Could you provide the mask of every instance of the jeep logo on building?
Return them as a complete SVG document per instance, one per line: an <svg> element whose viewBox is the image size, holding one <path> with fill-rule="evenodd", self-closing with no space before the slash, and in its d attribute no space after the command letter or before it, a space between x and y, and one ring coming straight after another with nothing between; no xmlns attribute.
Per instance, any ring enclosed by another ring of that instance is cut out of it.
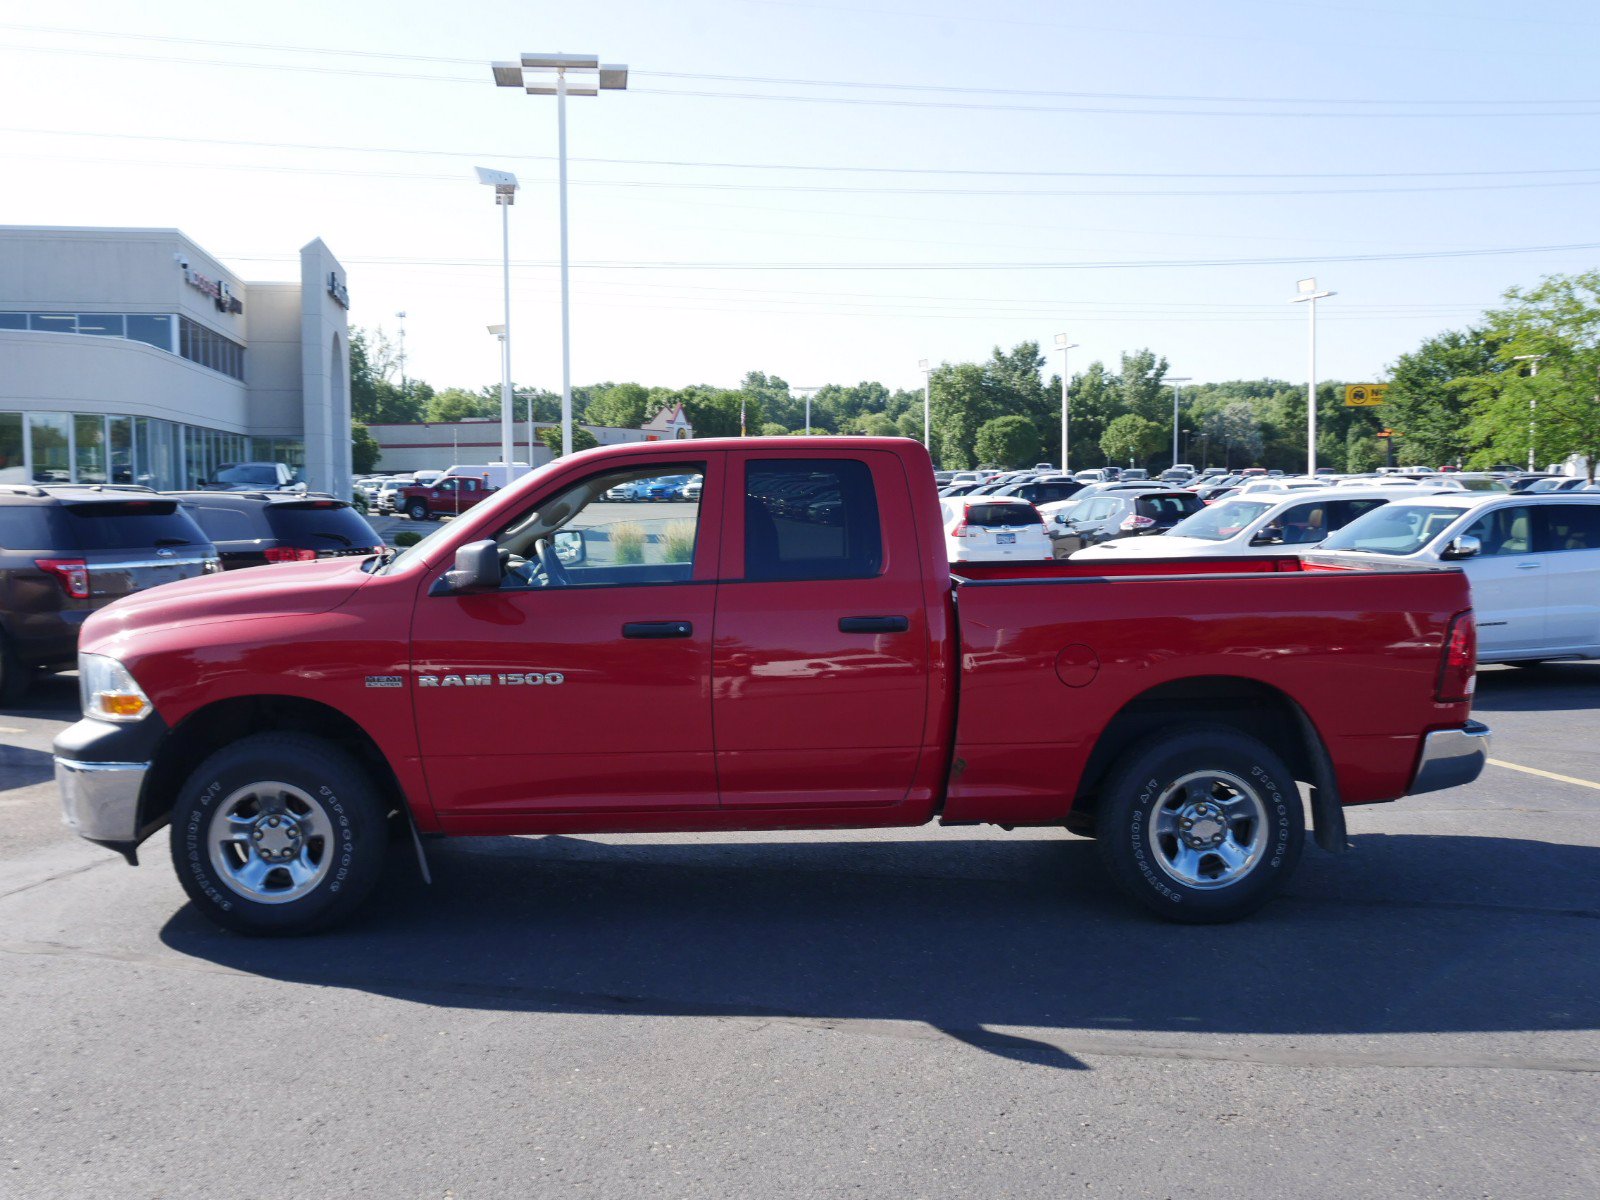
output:
<svg viewBox="0 0 1600 1200"><path fill-rule="evenodd" d="M564 673L529 671L525 672L507 672L488 674L418 674L417 687L467 687L506 686L556 686L564 683Z"/></svg>

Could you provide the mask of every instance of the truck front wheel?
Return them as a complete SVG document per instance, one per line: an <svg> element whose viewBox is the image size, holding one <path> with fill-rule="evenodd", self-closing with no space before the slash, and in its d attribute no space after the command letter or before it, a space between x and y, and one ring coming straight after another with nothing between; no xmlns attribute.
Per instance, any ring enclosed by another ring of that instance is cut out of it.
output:
<svg viewBox="0 0 1600 1200"><path fill-rule="evenodd" d="M251 935L295 935L323 930L347 918L371 892L382 871L387 841L385 810L367 774L337 746L307 735L268 733L247 737L212 754L183 784L172 814L171 849L180 882L199 911L224 928Z"/></svg>
<svg viewBox="0 0 1600 1200"><path fill-rule="evenodd" d="M430 514L426 503L420 499L409 502L406 509L407 515L411 520L420 522L429 519Z"/></svg>
<svg viewBox="0 0 1600 1200"><path fill-rule="evenodd" d="M1261 742L1230 727L1193 725L1165 731L1131 747L1112 769L1100 794L1097 847L1111 879L1129 896L1165 918L1186 923L1219 923L1238 919L1258 909L1282 889L1298 862L1304 839L1304 813L1293 776L1280 758Z"/></svg>

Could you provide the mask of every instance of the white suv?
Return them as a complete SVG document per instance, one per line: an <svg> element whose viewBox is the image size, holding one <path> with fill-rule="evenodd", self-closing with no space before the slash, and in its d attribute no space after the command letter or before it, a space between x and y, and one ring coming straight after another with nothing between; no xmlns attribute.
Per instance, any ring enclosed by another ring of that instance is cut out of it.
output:
<svg viewBox="0 0 1600 1200"><path fill-rule="evenodd" d="M1320 565L1426 569L1441 563L1459 563L1470 581L1482 662L1535 661L1556 658L1600 658L1600 495L1564 494L1530 496L1472 492L1413 497L1399 491L1391 503L1359 519L1329 538L1311 559Z"/></svg>
<svg viewBox="0 0 1600 1200"><path fill-rule="evenodd" d="M1046 535L1043 519L1032 503L1014 496L948 497L941 504L948 559L951 563L970 561L1039 561L1053 559L1053 544Z"/></svg>

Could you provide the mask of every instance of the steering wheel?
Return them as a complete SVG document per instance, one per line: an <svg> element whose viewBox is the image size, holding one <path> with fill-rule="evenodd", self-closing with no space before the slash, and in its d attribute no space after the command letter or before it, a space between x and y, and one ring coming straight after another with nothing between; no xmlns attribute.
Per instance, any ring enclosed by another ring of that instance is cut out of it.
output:
<svg viewBox="0 0 1600 1200"><path fill-rule="evenodd" d="M568 582L567 572L559 557L548 538L539 538L533 543L538 561L546 580L546 586L566 586Z"/></svg>

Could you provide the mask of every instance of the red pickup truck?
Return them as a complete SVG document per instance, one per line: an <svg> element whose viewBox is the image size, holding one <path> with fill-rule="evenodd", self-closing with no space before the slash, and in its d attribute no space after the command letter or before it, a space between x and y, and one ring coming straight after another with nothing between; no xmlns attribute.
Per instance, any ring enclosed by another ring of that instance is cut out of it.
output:
<svg viewBox="0 0 1600 1200"><path fill-rule="evenodd" d="M80 663L85 716L54 743L67 822L134 861L139 842L167 823L178 877L197 907L220 924L249 933L294 933L325 927L350 914L375 885L391 830L412 835L425 877L422 835L817 829L976 824L1059 826L1096 838L1109 876L1134 899L1177 921L1220 922L1253 911L1282 887L1302 852L1305 784L1318 845L1345 848L1343 808L1470 782L1483 769L1489 731L1468 719L1476 652L1466 579L1457 570L1319 572L1285 559L947 565L930 460L920 444L902 439L807 438L649 443L592 450L551 463L403 552L282 566L166 586L110 605L84 625ZM607 491L638 480L701 474L702 495L641 508L605 500Z"/></svg>
<svg viewBox="0 0 1600 1200"><path fill-rule="evenodd" d="M430 484L412 484L401 489L395 500L395 508L414 521L434 520L441 516L456 516L485 500L497 490L489 486L488 480L469 476L445 476Z"/></svg>

